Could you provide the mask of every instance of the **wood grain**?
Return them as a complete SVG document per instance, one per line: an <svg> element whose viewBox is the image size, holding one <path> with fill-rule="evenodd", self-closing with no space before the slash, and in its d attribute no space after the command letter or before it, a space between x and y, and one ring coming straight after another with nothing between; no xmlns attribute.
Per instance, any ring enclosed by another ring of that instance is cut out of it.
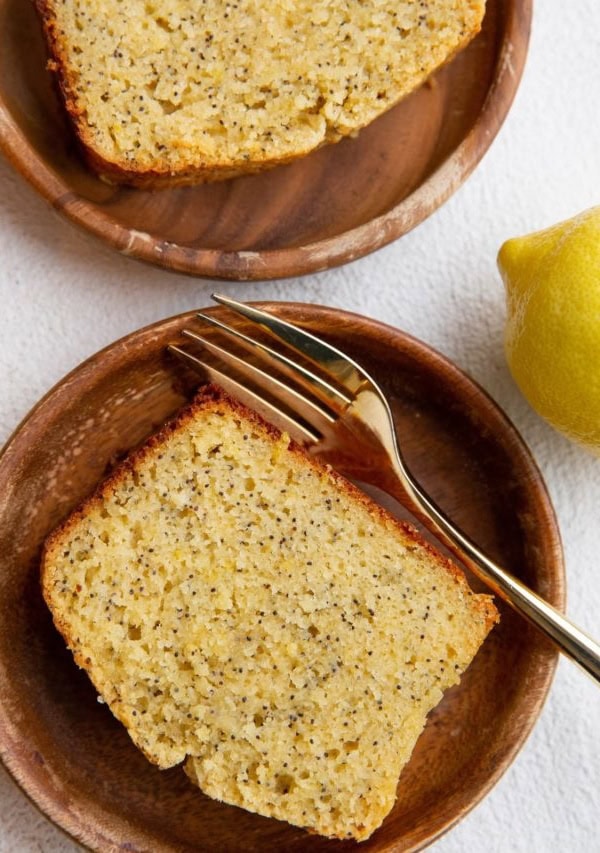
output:
<svg viewBox="0 0 600 853"><path fill-rule="evenodd" d="M165 348L194 317L190 314L167 320L132 335L90 359L61 381L22 423L0 457L0 750L7 768L29 796L51 819L91 849L182 853L186 851L315 851L350 850L354 844L310 836L298 829L209 800L188 782L182 770L159 771L134 748L124 729L98 701L86 674L78 671L53 625L39 590L39 554L44 537L82 499L120 456L135 446L189 398L198 379L165 354ZM392 404L401 443L409 464L431 494L483 548L559 608L564 604L564 570L556 521L540 474L517 433L490 398L455 366L423 344L387 326L333 309L282 303L265 306L327 338L361 362L385 388ZM500 603L501 619L458 686L450 690L431 717L399 782L397 803L381 829L360 846L361 851L417 850L438 837L480 800L512 761L533 726L550 685L557 653L522 620Z"/></svg>
<svg viewBox="0 0 600 853"><path fill-rule="evenodd" d="M532 0L489 0L482 32L427 84L353 138L322 149L297 162L261 174L210 185L164 189L155 191L107 186L87 170L80 159L45 66L45 49L33 4L15 0L0 0L0 148L37 190L60 212L122 253L191 275L240 280L280 278L318 271L358 258L400 237L425 219L460 186L487 150L508 111L520 78L528 43Z"/></svg>

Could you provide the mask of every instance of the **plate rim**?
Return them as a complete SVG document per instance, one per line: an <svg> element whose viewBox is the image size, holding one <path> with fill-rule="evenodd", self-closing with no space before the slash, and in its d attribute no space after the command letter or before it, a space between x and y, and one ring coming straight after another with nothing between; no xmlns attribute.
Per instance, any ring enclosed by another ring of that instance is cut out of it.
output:
<svg viewBox="0 0 600 853"><path fill-rule="evenodd" d="M17 127L8 105L0 90L0 149L16 169L55 209L72 223L123 254L173 272L201 278L243 281L283 279L316 273L356 260L385 246L412 230L436 210L458 189L480 162L497 135L510 109L520 83L527 56L534 0L512 0L504 14L501 46L486 97L474 123L460 143L439 167L411 193L388 211L366 223L326 239L294 247L253 251L192 248L125 226L71 189L38 155L36 149Z"/></svg>
<svg viewBox="0 0 600 853"><path fill-rule="evenodd" d="M546 519L544 536L549 540L547 565L555 569L551 576L553 595L548 597L560 610L564 610L566 595L566 578L564 557L558 524L548 491L538 466L519 432L503 410L483 387L443 353L411 334L380 321L357 313L319 304L283 301L261 300L248 303L267 310L280 307L291 312L293 322L301 312L316 313L321 318L358 320L368 336L382 332L408 347L413 358L425 355L437 366L443 366L462 387L472 389L503 426L503 441L508 438L511 450L518 458L516 466L524 465L533 479L529 478L529 490L537 492L535 504ZM434 830L410 846L400 848L406 851L423 850L451 829L480 803L506 772L528 739L539 717L549 693L559 658L558 652L542 639L539 646L530 657L531 681L525 721L516 739L502 748L494 768L489 774L487 780L472 793L467 804ZM60 379L44 394L19 423L0 450L0 481L4 476L4 466L28 430L36 427L36 418L43 417L45 408L62 395L72 396L75 383L84 381L106 357L116 357L129 346L134 339L151 337L153 333L163 334L168 328L179 329L197 315L195 310L168 317L130 332L88 357ZM109 841L95 821L92 827L86 823L79 808L62 810L29 775L18 758L12 758L6 741L11 741L10 730L19 731L10 721L7 707L0 703L0 761L15 784L33 805L64 834L89 850L105 849L101 845ZM390 853L399 849L393 840L385 849Z"/></svg>

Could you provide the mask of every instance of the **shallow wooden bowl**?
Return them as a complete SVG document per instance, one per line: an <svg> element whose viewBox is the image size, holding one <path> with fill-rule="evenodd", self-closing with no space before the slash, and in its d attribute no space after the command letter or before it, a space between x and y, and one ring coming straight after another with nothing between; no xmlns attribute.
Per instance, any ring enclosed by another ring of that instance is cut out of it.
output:
<svg viewBox="0 0 600 853"><path fill-rule="evenodd" d="M165 354L165 348L193 318L188 313L135 333L91 358L60 382L22 423L0 457L0 748L6 767L29 796L56 823L91 849L181 853L199 850L230 853L254 851L342 851L355 845L311 836L301 830L209 800L190 784L180 768L160 772L132 745L124 729L100 703L86 675L78 670L54 627L40 594L38 571L41 544L49 531L90 491L116 459L139 442L189 398L198 379ZM380 381L391 399L401 442L411 467L441 505L491 554L557 606L564 605L564 581L561 549L554 515L539 472L517 433L490 398L455 366L423 344L390 327L340 311L307 305L276 303L265 306L310 329L348 351ZM535 722L551 682L557 655L520 617L501 606L502 617L458 687L451 689L431 716L399 783L397 803L381 829L359 847L362 852L419 849L445 831L480 800L511 762Z"/></svg>
<svg viewBox="0 0 600 853"><path fill-rule="evenodd" d="M521 74L527 48L532 0L489 0L483 30L473 42L427 84L354 138L325 148L296 163L260 175L197 187L151 191L111 187L99 180L81 164L45 67L45 51L33 3L22 0L0 0L0 147L19 170L56 209L121 252L175 270L195 275L231 279L272 279L318 271L358 258L396 239L422 221L450 196L472 171L495 136L509 108Z"/></svg>

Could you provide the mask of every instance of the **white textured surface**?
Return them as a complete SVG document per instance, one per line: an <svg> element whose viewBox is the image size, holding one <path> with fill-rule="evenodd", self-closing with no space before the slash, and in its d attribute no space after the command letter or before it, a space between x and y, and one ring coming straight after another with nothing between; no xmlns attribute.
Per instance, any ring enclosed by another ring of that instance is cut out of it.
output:
<svg viewBox="0 0 600 853"><path fill-rule="evenodd" d="M467 184L433 217L399 242L350 266L301 280L220 288L240 298L277 298L328 303L378 318L408 331L440 349L476 378L509 414L538 459L556 507L567 557L570 615L598 637L600 631L600 463L570 445L537 418L518 393L506 369L502 351L504 296L495 265L496 250L506 237L543 227L600 202L600 3L596 0L537 2L528 64L513 110L493 147ZM120 257L61 222L4 162L0 162L0 444L41 395L82 359L120 336L154 320L207 304L212 285L168 274ZM576 851L586 853L600 852L600 690L571 665L563 661L539 724L516 761L484 802L434 847L439 853ZM41 816L0 769L0 853L65 853L79 849Z"/></svg>

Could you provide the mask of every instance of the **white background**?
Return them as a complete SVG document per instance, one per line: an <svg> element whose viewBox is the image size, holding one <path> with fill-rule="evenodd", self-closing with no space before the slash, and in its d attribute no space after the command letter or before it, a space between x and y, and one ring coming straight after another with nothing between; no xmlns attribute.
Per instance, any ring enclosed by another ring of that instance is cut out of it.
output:
<svg viewBox="0 0 600 853"><path fill-rule="evenodd" d="M276 298L332 304L380 319L416 335L443 352L480 382L509 414L534 453L546 479L558 515L566 556L570 615L598 638L600 631L600 462L566 442L531 411L511 380L503 357L504 295L494 260L503 239L547 226L600 202L600 1L537 0L528 64L512 111L488 154L464 187L425 223L395 244L349 266L296 281L220 287L238 298ZM120 256L59 220L10 167L0 159L0 445L41 395L80 361L117 338L152 321L208 304L212 284L172 275ZM522 752L491 794L434 848L440 853L577 851L583 853L600 852L600 688L563 660L542 717ZM39 851L67 853L80 849L41 816L0 768L0 853Z"/></svg>

